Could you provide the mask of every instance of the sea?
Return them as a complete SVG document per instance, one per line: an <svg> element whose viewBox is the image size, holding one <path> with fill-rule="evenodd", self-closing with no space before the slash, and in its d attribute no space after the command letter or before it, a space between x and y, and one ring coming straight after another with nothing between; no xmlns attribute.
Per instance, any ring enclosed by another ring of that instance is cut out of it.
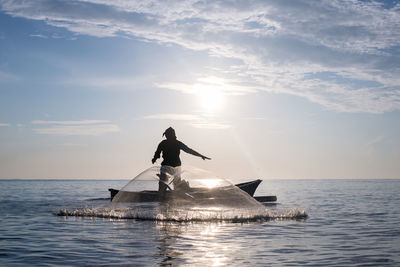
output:
<svg viewBox="0 0 400 267"><path fill-rule="evenodd" d="M282 180L268 179L261 183L255 195L277 195L277 201L263 206L275 216L246 220L177 220L107 216L69 216L59 211L92 210L106 206L110 203L108 188L122 188L128 180L0 180L0 266L400 266L400 179L359 179L355 180L337 179L326 179ZM292 214L302 214L306 216L297 216Z"/></svg>

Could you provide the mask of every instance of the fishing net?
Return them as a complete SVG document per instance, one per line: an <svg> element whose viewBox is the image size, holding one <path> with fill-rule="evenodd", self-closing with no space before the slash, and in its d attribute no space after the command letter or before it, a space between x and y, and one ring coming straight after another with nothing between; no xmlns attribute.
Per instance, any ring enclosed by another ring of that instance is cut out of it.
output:
<svg viewBox="0 0 400 267"><path fill-rule="evenodd" d="M280 211L271 211L250 196L251 192L247 193L237 186L233 185L228 181L209 172L195 167L176 168L164 166L156 166L148 169L138 175L122 188L114 197L111 204L72 210L62 209L57 214L61 216L83 216L109 218L188 222L197 221L232 221L236 222L260 220L277 218L288 219L303 219L307 217L306 212L298 210ZM252 192L258 187L258 182Z"/></svg>
<svg viewBox="0 0 400 267"><path fill-rule="evenodd" d="M156 202L176 207L185 206L198 207L196 208L207 207L260 208L263 206L248 194L232 184L227 180L217 176L208 171L193 167L186 167L154 166L141 173L133 179L118 192L112 200L112 204L125 203L135 203Z"/></svg>

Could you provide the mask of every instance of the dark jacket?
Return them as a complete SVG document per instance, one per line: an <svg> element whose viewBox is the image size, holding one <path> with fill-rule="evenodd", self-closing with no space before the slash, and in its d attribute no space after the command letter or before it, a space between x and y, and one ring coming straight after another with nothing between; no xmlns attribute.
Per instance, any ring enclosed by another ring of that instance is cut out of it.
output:
<svg viewBox="0 0 400 267"><path fill-rule="evenodd" d="M162 160L161 166L162 165L166 165L174 167L181 166L181 161L179 157L180 153L180 149L188 153L192 154L193 150L186 146L185 144L178 140L174 139L165 139L159 144L155 153L154 156L155 159L159 158L162 151L163 162Z"/></svg>

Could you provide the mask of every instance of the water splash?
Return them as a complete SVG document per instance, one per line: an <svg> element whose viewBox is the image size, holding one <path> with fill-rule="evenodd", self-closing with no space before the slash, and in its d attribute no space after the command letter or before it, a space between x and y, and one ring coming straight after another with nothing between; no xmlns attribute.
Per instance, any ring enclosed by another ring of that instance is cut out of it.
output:
<svg viewBox="0 0 400 267"><path fill-rule="evenodd" d="M113 207L98 207L69 210L65 209L60 209L57 213L58 216L99 217L97 218L128 219L162 221L174 221L178 222L201 221L226 221L237 222L260 221L283 219L293 219L295 220L308 218L308 214L305 210L301 210L294 208L287 210L275 210L273 211L266 208L262 209L223 209L210 207L206 208L205 207L175 208L162 206L153 208L147 207L142 208L122 207L117 208Z"/></svg>

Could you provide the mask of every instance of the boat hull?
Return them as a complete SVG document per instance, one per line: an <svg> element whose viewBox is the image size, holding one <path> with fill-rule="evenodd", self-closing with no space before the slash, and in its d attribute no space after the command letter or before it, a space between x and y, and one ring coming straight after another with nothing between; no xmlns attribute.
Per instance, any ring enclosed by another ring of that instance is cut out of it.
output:
<svg viewBox="0 0 400 267"><path fill-rule="evenodd" d="M129 192L129 199L134 200L134 202L150 202L159 201L159 195L158 191L142 191L140 192ZM253 181L237 184L236 185L236 186L253 197L254 194L257 188L261 182L262 180L258 179ZM262 202L273 202L277 200L276 196L256 196L258 197L254 197L257 201ZM118 194L119 190L113 189L111 188L107 190L110 190L111 200ZM168 193L167 196L168 198Z"/></svg>

